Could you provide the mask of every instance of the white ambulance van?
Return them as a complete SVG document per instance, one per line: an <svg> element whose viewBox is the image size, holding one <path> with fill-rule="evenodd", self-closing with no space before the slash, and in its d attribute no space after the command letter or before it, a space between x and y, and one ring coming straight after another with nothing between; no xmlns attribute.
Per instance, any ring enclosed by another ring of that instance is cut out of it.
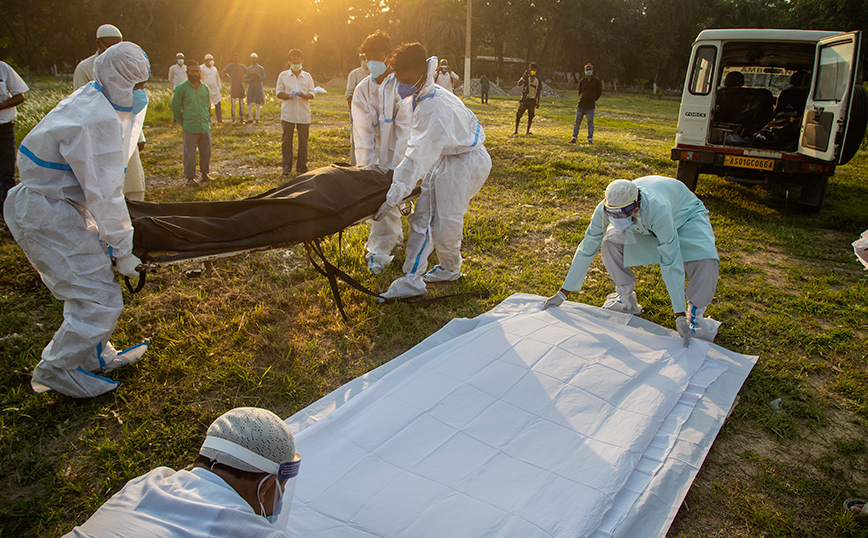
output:
<svg viewBox="0 0 868 538"><path fill-rule="evenodd" d="M670 158L678 162L677 177L692 190L696 187L699 174L712 174L743 183L759 184L777 182L802 185L799 202L809 209L818 210L822 204L829 177L834 174L836 166L849 162L859 148L868 124L868 95L856 77L861 40L860 32L751 29L718 29L702 31L695 40L682 96L675 144Z"/></svg>

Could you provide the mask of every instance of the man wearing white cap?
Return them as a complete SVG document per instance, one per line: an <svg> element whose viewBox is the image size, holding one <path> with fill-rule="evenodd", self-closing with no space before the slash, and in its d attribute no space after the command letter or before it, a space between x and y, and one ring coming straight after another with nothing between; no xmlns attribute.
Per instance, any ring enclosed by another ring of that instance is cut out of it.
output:
<svg viewBox="0 0 868 538"><path fill-rule="evenodd" d="M258 57L257 53L251 53L250 58L251 64L247 68L245 80L248 84L247 94L248 122L254 122L254 116L253 110L255 109L255 120L258 124L260 117L260 112L261 106L265 104L263 86L263 81L265 77L265 70L258 62Z"/></svg>
<svg viewBox="0 0 868 538"><path fill-rule="evenodd" d="M159 467L129 482L82 525L75 528L63 538L138 538L144 536L168 536L190 538L287 537L287 524L294 486L300 463L291 429L277 416L269 410L254 408L236 408L218 417L209 428L204 442L190 470L175 471L166 467Z"/></svg>
<svg viewBox="0 0 868 538"><path fill-rule="evenodd" d="M97 29L97 53L79 63L74 72L74 91L93 80L93 67L95 59L109 47L123 40L122 35L118 28L110 24L104 24ZM137 144L131 154L125 173L123 191L125 197L131 200L143 201L146 187L144 172L140 157L140 151L144 150L146 140L142 130L138 139Z"/></svg>
<svg viewBox="0 0 868 538"><path fill-rule="evenodd" d="M635 293L635 277L630 267L657 264L669 295L676 319L676 327L687 345L688 339L696 337L713 342L720 324L713 319L703 318L703 314L712 301L718 280L719 260L715 245L715 239L706 207L684 184L675 179L662 176L645 176L632 181L617 179L608 185L604 199L596 208L561 289L544 302L543 308L562 305L569 293L580 291L591 262L598 252L602 252L602 260L616 286L616 292L608 296L602 308L632 314L643 312ZM689 281L685 297L685 275Z"/></svg>
<svg viewBox="0 0 868 538"><path fill-rule="evenodd" d="M215 65L214 57L210 54L206 54L204 58L204 63L200 66L201 76L201 81L209 88L210 94L210 101L214 108L217 122L222 124L221 93L222 84L219 72Z"/></svg>
<svg viewBox="0 0 868 538"><path fill-rule="evenodd" d="M169 68L168 77L168 81L173 89L183 82L187 80L186 72L187 70L187 66L183 64L185 63L184 54L180 52L176 54L176 63Z"/></svg>
<svg viewBox="0 0 868 538"><path fill-rule="evenodd" d="M93 68L95 59L109 47L123 40L122 34L118 28L110 24L103 24L97 29L96 38L96 43L97 49L96 53L82 61L77 65L74 72L73 81L74 89L77 89L93 80Z"/></svg>

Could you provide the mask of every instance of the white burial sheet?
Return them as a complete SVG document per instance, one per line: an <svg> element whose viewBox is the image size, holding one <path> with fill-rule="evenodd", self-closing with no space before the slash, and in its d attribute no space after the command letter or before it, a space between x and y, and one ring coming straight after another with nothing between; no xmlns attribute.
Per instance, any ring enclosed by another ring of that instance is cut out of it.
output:
<svg viewBox="0 0 868 538"><path fill-rule="evenodd" d="M756 357L741 356L695 339L687 349L678 334L641 319L570 302L541 312L541 296L518 294L474 320L455 320L408 352L352 382L286 420L295 433L302 464L291 509L290 536L377 537L626 537L664 536Z"/></svg>

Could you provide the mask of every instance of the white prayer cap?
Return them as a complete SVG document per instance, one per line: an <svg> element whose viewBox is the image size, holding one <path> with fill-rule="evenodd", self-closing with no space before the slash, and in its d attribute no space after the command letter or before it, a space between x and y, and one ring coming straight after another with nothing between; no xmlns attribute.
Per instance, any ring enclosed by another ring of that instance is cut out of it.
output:
<svg viewBox="0 0 868 538"><path fill-rule="evenodd" d="M212 60L214 59L212 55L210 54L206 54L204 58L204 60Z"/></svg>
<svg viewBox="0 0 868 538"><path fill-rule="evenodd" d="M218 417L210 426L199 454L224 465L246 472L277 474L276 470L281 463L295 461L297 457L293 435L288 425L272 412L264 409L247 407L233 409Z"/></svg>
<svg viewBox="0 0 868 538"><path fill-rule="evenodd" d="M607 187L605 193L605 205L609 208L615 209L625 207L635 202L638 198L638 187L631 181L624 179L618 179L611 182Z"/></svg>
<svg viewBox="0 0 868 538"><path fill-rule="evenodd" d="M255 53L251 53L250 56L251 58L258 59L258 57L257 53L253 52Z"/></svg>
<svg viewBox="0 0 868 538"><path fill-rule="evenodd" d="M114 37L122 39L123 37L119 29L113 25L109 24L102 24L97 30L96 37L97 39L109 37Z"/></svg>

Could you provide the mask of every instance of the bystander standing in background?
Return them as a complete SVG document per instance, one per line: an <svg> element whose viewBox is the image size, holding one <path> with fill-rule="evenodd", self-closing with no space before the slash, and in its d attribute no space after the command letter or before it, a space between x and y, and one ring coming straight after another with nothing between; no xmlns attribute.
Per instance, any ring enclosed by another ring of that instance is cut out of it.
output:
<svg viewBox="0 0 868 538"><path fill-rule="evenodd" d="M214 57L210 54L206 54L204 60L206 61L200 66L201 80L209 89L211 98L210 102L214 107L217 122L222 124L221 94L222 84L218 70L215 66Z"/></svg>
<svg viewBox="0 0 868 538"><path fill-rule="evenodd" d="M9 190L15 186L14 174L15 170L15 140L14 121L16 117L16 106L24 102L24 94L29 88L21 77L5 62L0 61L0 212Z"/></svg>
<svg viewBox="0 0 868 538"><path fill-rule="evenodd" d="M281 111L281 123L283 131L282 142L282 169L284 176L291 173L293 162L293 137L296 127L298 131L298 149L296 165L297 172L301 174L307 172L309 130L311 119L309 100L314 99L314 83L310 74L302 70L303 55L300 49L292 49L289 53L289 69L281 72L278 78L276 89L277 97L282 100Z"/></svg>
<svg viewBox="0 0 868 538"><path fill-rule="evenodd" d="M247 68L246 81L248 84L247 94L248 122L254 121L253 110L255 106L255 122L258 123L260 118L260 112L261 106L265 104L263 87L262 82L265 77L265 70L258 62L258 57L257 53L251 53L250 58L251 64Z"/></svg>
<svg viewBox="0 0 868 538"><path fill-rule="evenodd" d="M578 90L579 98L572 137L569 143L576 143L580 126L583 117L587 117L588 129L588 135L587 139L589 144L593 144L594 126L595 104L602 94L602 84L600 80L593 76L593 65L589 63L584 66L585 77L580 80Z"/></svg>
<svg viewBox="0 0 868 538"><path fill-rule="evenodd" d="M239 113L239 121L244 122L244 108L245 92L243 84L247 71L246 66L238 62L239 56L236 52L233 56L233 62L223 69L222 74L228 77L231 81L230 90L230 102L231 120L235 122L235 107L237 101Z"/></svg>
<svg viewBox="0 0 868 538"><path fill-rule="evenodd" d="M169 68L168 76L168 80L172 88L176 87L187 79L186 73L187 67L185 64L185 59L184 54L180 52L176 54L176 63Z"/></svg>
<svg viewBox="0 0 868 538"><path fill-rule="evenodd" d="M176 87L173 95L172 106L174 121L182 126L184 171L188 186L199 186L196 177L196 154L198 148L201 179L202 184L210 181L211 134L210 127L210 89L201 82L201 73L198 64L194 63L187 70L187 80Z"/></svg>
<svg viewBox="0 0 868 538"><path fill-rule="evenodd" d="M439 67L435 77L434 83L443 87L451 92L454 92L455 83L459 80L459 76L450 69L448 62L445 58L440 60Z"/></svg>
<svg viewBox="0 0 868 538"><path fill-rule="evenodd" d="M481 100L482 104L487 104L488 102L490 86L490 82L487 75L483 74L480 79L481 95Z"/></svg>
<svg viewBox="0 0 868 538"><path fill-rule="evenodd" d="M532 123L535 113L535 108L539 107L542 88L542 83L536 74L537 66L535 62L531 62L521 79L517 83L518 86L522 86L522 94L516 116L514 134L518 134L518 129L521 118L526 110L528 115L527 134L531 134L531 129Z"/></svg>

